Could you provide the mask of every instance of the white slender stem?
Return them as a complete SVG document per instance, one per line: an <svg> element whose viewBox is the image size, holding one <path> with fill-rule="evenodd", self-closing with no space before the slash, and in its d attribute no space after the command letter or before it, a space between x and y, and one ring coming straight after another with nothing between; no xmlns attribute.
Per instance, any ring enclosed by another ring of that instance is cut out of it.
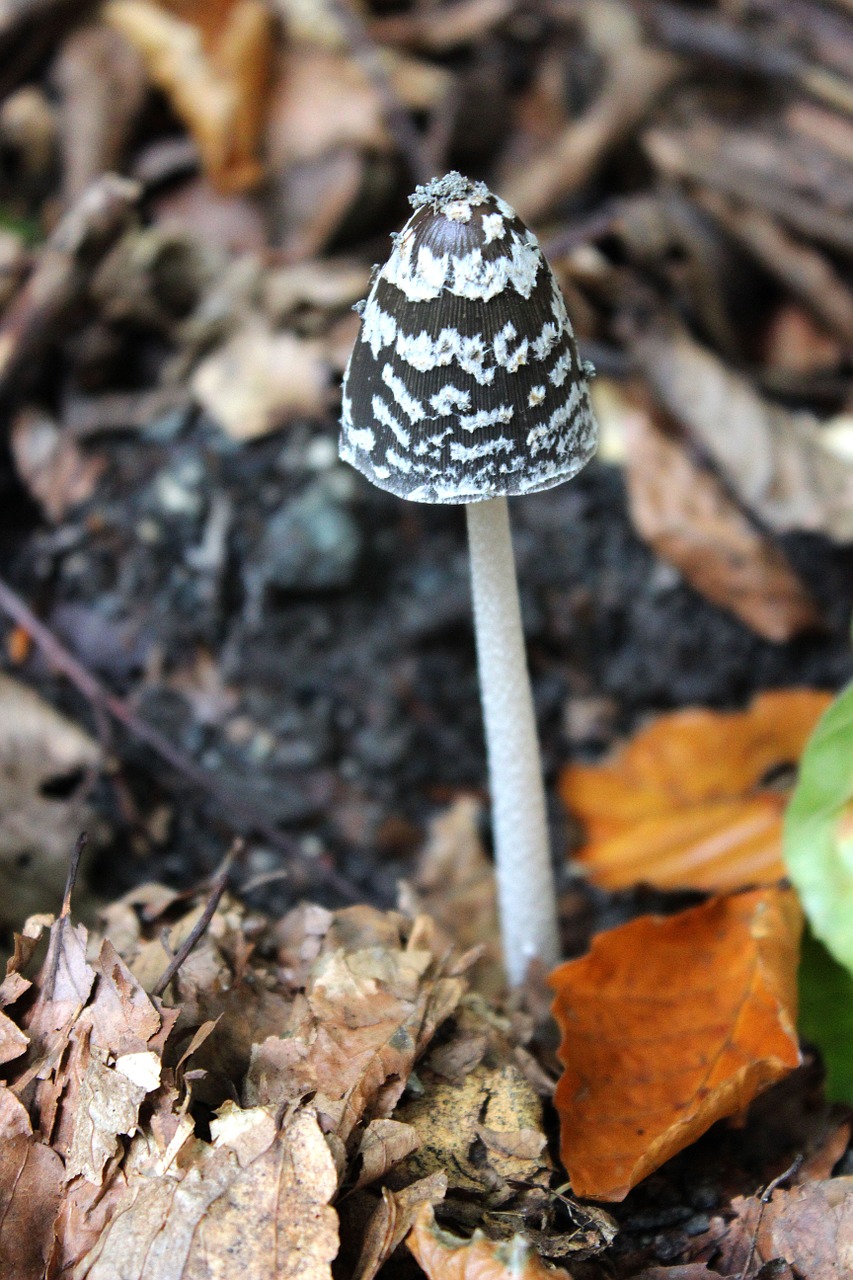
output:
<svg viewBox="0 0 853 1280"><path fill-rule="evenodd" d="M466 505L478 663L488 755L499 909L505 966L510 983L515 986L524 979L530 960L535 957L551 968L559 958L556 900L549 847L543 777L521 621L516 574L510 531L507 498L501 497Z"/></svg>

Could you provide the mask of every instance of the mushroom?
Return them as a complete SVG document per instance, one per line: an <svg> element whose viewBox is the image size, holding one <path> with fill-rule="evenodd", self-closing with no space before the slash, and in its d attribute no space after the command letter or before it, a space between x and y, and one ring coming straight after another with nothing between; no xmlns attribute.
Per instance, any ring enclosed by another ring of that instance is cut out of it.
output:
<svg viewBox="0 0 853 1280"><path fill-rule="evenodd" d="M511 984L521 983L534 956L550 967L559 959L556 895L549 846L543 777L523 635L506 497L549 489L576 474L593 455L598 437L586 387L591 368L581 365L560 289L534 237L510 207L485 187L454 172L418 188L410 199L415 212L394 240L391 256L375 277L367 300L358 306L363 322L344 379L340 454L377 486L409 501L466 505L479 674L488 754L493 832L504 962Z"/></svg>

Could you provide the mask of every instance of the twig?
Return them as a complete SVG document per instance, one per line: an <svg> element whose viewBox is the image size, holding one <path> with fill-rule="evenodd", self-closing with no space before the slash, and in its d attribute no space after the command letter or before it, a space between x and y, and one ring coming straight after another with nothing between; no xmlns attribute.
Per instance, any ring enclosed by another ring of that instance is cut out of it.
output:
<svg viewBox="0 0 853 1280"><path fill-rule="evenodd" d="M78 835L70 860L60 915L63 918L70 916L71 900L78 873L80 861L84 850L88 842L88 835L85 831Z"/></svg>
<svg viewBox="0 0 853 1280"><path fill-rule="evenodd" d="M755 1253L757 1238L762 1222L765 1209L776 1189L783 1183L795 1175L804 1161L804 1156L801 1152L795 1159L790 1166L767 1185L759 1198L759 1211L755 1227L753 1231L748 1255L738 1280L746 1280Z"/></svg>
<svg viewBox="0 0 853 1280"><path fill-rule="evenodd" d="M220 871L214 879L209 897L203 912L183 943L174 954L168 965L152 990L152 995L161 996L206 931L228 884L230 869L236 852L243 847L243 841L236 841L228 853Z"/></svg>
<svg viewBox="0 0 853 1280"><path fill-rule="evenodd" d="M0 610L26 630L54 667L67 677L97 711L108 713L138 740L144 743L177 772L214 800L225 819L233 826L236 821L241 821L290 859L301 862L305 856L297 841L281 832L238 796L221 797L213 779L189 757L177 748L154 727L137 717L124 700L109 692L98 680L59 640L2 578L0 578ZM326 860L318 858L316 862L320 878L349 901L357 901L360 895L358 889Z"/></svg>

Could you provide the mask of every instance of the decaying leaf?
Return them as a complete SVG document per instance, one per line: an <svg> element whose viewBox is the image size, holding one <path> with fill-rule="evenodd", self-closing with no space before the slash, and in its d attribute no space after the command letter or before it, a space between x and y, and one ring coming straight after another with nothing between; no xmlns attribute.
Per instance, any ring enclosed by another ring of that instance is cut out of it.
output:
<svg viewBox="0 0 853 1280"><path fill-rule="evenodd" d="M479 1193L496 1206L510 1197L509 1182L535 1183L547 1177L549 1161L545 1151L546 1141L542 1128L542 1102L517 1066L506 1062L498 1066L478 1065L457 1084L425 1077L423 1096L404 1103L395 1114L413 1128L421 1144L405 1163L406 1176L424 1177L444 1170L450 1190Z"/></svg>
<svg viewBox="0 0 853 1280"><path fill-rule="evenodd" d="M809 1280L844 1280L853 1270L853 1177L829 1178L788 1189L776 1189L766 1205L757 1197L746 1199L738 1196L733 1202L742 1237L749 1245L754 1240L753 1271L776 1258L790 1264L797 1276ZM738 1263L739 1253L728 1254L729 1265Z"/></svg>
<svg viewBox="0 0 853 1280"><path fill-rule="evenodd" d="M177 114L183 118L196 140L210 181L221 191L240 191L256 184L264 173L257 156L269 86L273 48L272 14L261 0L224 0L218 3L156 3L152 0L110 0L103 10L103 18L137 48L145 63L150 77L170 99Z"/></svg>
<svg viewBox="0 0 853 1280"><path fill-rule="evenodd" d="M417 1133L410 1125L391 1119L380 1118L370 1122L364 1132L358 1150L361 1166L356 1184L356 1188L375 1182L414 1151L420 1143Z"/></svg>
<svg viewBox="0 0 853 1280"><path fill-rule="evenodd" d="M202 361L192 377L192 389L197 400L231 437L237 440L250 440L270 432L295 416L318 416L324 411L329 370L322 343L315 340L301 339L289 332L274 333L259 319L249 322L223 346Z"/></svg>
<svg viewBox="0 0 853 1280"><path fill-rule="evenodd" d="M851 871L851 803L853 799L853 685L848 685L824 714L804 752L798 784L785 817L784 848L787 870L799 893L813 931L842 965L853 974L853 875Z"/></svg>
<svg viewBox="0 0 853 1280"><path fill-rule="evenodd" d="M0 923L16 926L25 918L59 902L67 871L68 859L76 839L91 817L87 806L73 794L73 783L100 762L100 749L88 735L42 700L35 692L6 675L0 674ZM66 798L52 796L47 784L58 779L72 782L72 794Z"/></svg>
<svg viewBox="0 0 853 1280"><path fill-rule="evenodd" d="M75 1280L114 1280L118 1274L129 1280L218 1280L240 1274L263 1280L331 1280L330 1263L338 1251L337 1218L329 1203L337 1188L337 1171L327 1144L312 1111L299 1111L279 1131L266 1124L263 1113L257 1118L269 1139L265 1148L246 1160L243 1149L252 1124L230 1129L210 1146L189 1137L182 1156L164 1168L158 1152L147 1148L144 1139L137 1140L136 1164L131 1150L127 1189L93 1250L75 1271Z"/></svg>
<svg viewBox="0 0 853 1280"><path fill-rule="evenodd" d="M479 803L473 796L461 796L432 822L426 846L421 857L414 883L416 895L411 905L428 912L438 923L457 947L464 951L473 947L482 948L481 953L470 974L471 985L485 996L497 996L506 988L499 936L494 868L486 853L478 829Z"/></svg>
<svg viewBox="0 0 853 1280"><path fill-rule="evenodd" d="M373 1280L379 1269L403 1241L423 1204L436 1204L443 1198L447 1189L447 1179L445 1173L439 1172L417 1181L395 1192L386 1187L382 1188L381 1199L367 1225L361 1253L352 1280Z"/></svg>
<svg viewBox="0 0 853 1280"><path fill-rule="evenodd" d="M595 937L589 955L558 967L550 979L556 993L554 1012L563 1036L559 1054L565 1068L554 1097L561 1119L561 1153L577 1196L620 1201L635 1184L706 1131L716 1120L743 1110L757 1093L798 1065L800 1060L796 1029L796 979L802 915L794 893L786 890L766 889L714 900L670 918L644 917Z"/></svg>
<svg viewBox="0 0 853 1280"><path fill-rule="evenodd" d="M402 1093L413 1065L439 1024L453 1012L465 988L461 978L444 975L432 946L433 926L426 916L408 926L406 941L381 914L364 907L338 912L308 977L304 993L297 997L281 1036L269 1037L254 1048L245 1086L247 1101L254 1104L280 1105L310 1094L326 1133L334 1133L345 1145L363 1120L389 1117Z"/></svg>
<svg viewBox="0 0 853 1280"><path fill-rule="evenodd" d="M610 764L568 767L561 776L560 789L564 802L585 824L588 841L575 855L595 882L611 889L644 882L663 888L692 888L721 891L778 881L786 873L781 859L782 819L786 797L780 790L762 786L762 780L797 762L817 721L831 701L830 695L815 690L795 689L761 693L745 711L721 713L693 708L662 716L648 728L640 731Z"/></svg>
<svg viewBox="0 0 853 1280"><path fill-rule="evenodd" d="M709 600L732 612L765 639L780 643L821 624L821 615L814 601L775 542L751 524L711 471L696 464L681 441L663 431L650 412L638 404L624 412L624 425L627 448L627 478L631 517L639 534L663 558L675 566L695 588Z"/></svg>
<svg viewBox="0 0 853 1280"><path fill-rule="evenodd" d="M29 1039L5 1013L0 1012L0 1065L18 1057L26 1051L29 1044Z"/></svg>
<svg viewBox="0 0 853 1280"><path fill-rule="evenodd" d="M5 1280L33 1280L44 1275L53 1243L54 1223L60 1207L63 1169L60 1157L45 1143L35 1139L26 1111L7 1088L0 1090L0 1272Z"/></svg>
<svg viewBox="0 0 853 1280"><path fill-rule="evenodd" d="M408 1247L430 1280L571 1280L569 1273L563 1269L546 1267L527 1241L518 1236L505 1241L491 1241L478 1231L469 1239L462 1239L442 1229L436 1222L432 1204L427 1204L421 1207L406 1241Z"/></svg>
<svg viewBox="0 0 853 1280"><path fill-rule="evenodd" d="M824 444L817 421L805 414L791 412L764 402L745 377L730 370L709 350L694 342L684 331L673 327L664 332L650 330L635 340L634 351L661 404L689 430L716 463L743 503L776 531L796 529L819 532L840 543L853 542L853 466L834 455Z"/></svg>

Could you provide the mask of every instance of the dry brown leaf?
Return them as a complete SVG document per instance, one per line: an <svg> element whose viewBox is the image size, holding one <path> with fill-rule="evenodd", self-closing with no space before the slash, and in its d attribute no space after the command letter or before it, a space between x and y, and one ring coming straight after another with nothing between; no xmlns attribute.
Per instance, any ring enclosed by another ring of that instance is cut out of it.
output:
<svg viewBox="0 0 853 1280"><path fill-rule="evenodd" d="M453 1012L465 988L461 978L445 977L433 951L434 928L426 916L409 923L362 906L338 912L309 974L304 994L297 996L282 1035L268 1038L254 1047L244 1090L249 1104L289 1104L310 1093L325 1130L347 1144L359 1123L390 1116L402 1093L415 1062L441 1022Z"/></svg>
<svg viewBox="0 0 853 1280"><path fill-rule="evenodd" d="M385 123L383 105L376 85L348 53L337 53L307 44L295 44L287 51L273 98L268 127L268 142L271 166L277 174L296 162L316 159L345 145L367 150L390 150L391 142Z"/></svg>
<svg viewBox="0 0 853 1280"><path fill-rule="evenodd" d="M645 917L595 937L589 955L555 969L550 981L556 993L554 1013L563 1036L559 1054L565 1068L554 1097L561 1121L561 1154L577 1196L620 1201L634 1185L705 1132L716 1120L742 1111L760 1091L799 1065L796 980L802 913L793 891L767 889L712 901L669 918Z"/></svg>
<svg viewBox="0 0 853 1280"><path fill-rule="evenodd" d="M661 403L686 428L718 466L742 502L778 532L796 529L820 533L840 543L853 542L853 466L826 449L817 422L807 414L791 412L763 401L746 378L725 366L713 353L692 340L684 331L672 325L667 330L646 330L633 341L633 352Z"/></svg>
<svg viewBox="0 0 853 1280"><path fill-rule="evenodd" d="M71 32L62 43L52 71L52 79L61 94L62 104L59 120L61 130L63 199L66 206L73 204L91 183L105 173L121 170L125 151L149 86L146 71L139 53L120 33L104 24L93 22Z"/></svg>
<svg viewBox="0 0 853 1280"><path fill-rule="evenodd" d="M254 439L279 427L294 416L320 416L325 409L329 370L322 343L298 337L288 332L274 333L260 318L249 322L224 345L202 361L191 379L192 391L200 404L231 438L242 441Z"/></svg>
<svg viewBox="0 0 853 1280"><path fill-rule="evenodd" d="M562 1268L548 1268L524 1239L517 1235L506 1241L497 1242L487 1239L479 1230L469 1239L462 1239L442 1229L436 1222L432 1204L425 1204L419 1210L406 1244L430 1280L571 1280L570 1274Z"/></svg>
<svg viewBox="0 0 853 1280"><path fill-rule="evenodd" d="M180 1158L167 1166L139 1138L135 1147L141 1164L135 1170L131 1151L127 1190L93 1250L75 1271L75 1280L164 1280L228 1280L238 1274L262 1280L331 1280L330 1264L338 1249L337 1216L329 1203L337 1189L337 1175L330 1151L312 1111L301 1111L290 1118L261 1153L250 1156L245 1147L248 1139L251 1151L257 1151L251 1123L226 1126L226 1134L211 1146L189 1137ZM256 1116L264 1134L270 1133L265 1113Z"/></svg>
<svg viewBox="0 0 853 1280"><path fill-rule="evenodd" d="M88 933L83 925L72 925L66 902L62 913L51 926L47 954L35 983L38 993L32 1007L27 1013L23 1023L32 1043L30 1070L34 1062L38 1063L40 1072L57 1063L59 1053L64 1050L73 1026L89 999L97 975L86 959Z"/></svg>
<svg viewBox="0 0 853 1280"><path fill-rule="evenodd" d="M644 882L663 888L694 888L721 891L780 880L785 874L781 853L781 821L787 798L780 790L762 789L763 778L797 762L817 721L832 699L820 691L793 689L760 694L746 711L722 713L692 708L663 716L638 734L611 762L594 766L569 766L560 777L560 792L568 808L585 824L588 841L575 856L595 882L611 890Z"/></svg>
<svg viewBox="0 0 853 1280"><path fill-rule="evenodd" d="M373 1280L380 1268L402 1242L409 1231L421 1205L434 1204L443 1199L447 1189L447 1179L445 1173L440 1172L415 1182L395 1192L386 1187L381 1188L381 1199L365 1228L362 1250L353 1274L353 1280Z"/></svg>
<svg viewBox="0 0 853 1280"><path fill-rule="evenodd" d="M758 1197L736 1197L731 1203L736 1215L721 1240L714 1266L734 1275L745 1271L751 1257L750 1275L755 1275L765 1263L778 1259L787 1262L801 1280L846 1280L853 1267L853 1178L847 1176L812 1182L789 1189L776 1189L767 1204Z"/></svg>
<svg viewBox="0 0 853 1280"><path fill-rule="evenodd" d="M364 1132L357 1153L361 1161L361 1167L354 1189L361 1188L381 1178L394 1166L411 1154L419 1146L419 1137L411 1126L392 1119L378 1119L370 1122Z"/></svg>
<svg viewBox="0 0 853 1280"><path fill-rule="evenodd" d="M26 1110L6 1088L0 1088L0 1272L5 1280L33 1280L44 1275L53 1240L54 1224L60 1205L63 1168L60 1158L50 1147L34 1138Z"/></svg>
<svg viewBox="0 0 853 1280"><path fill-rule="evenodd" d="M762 1216L756 1242L760 1259L784 1258L804 1280L842 1280L853 1272L853 1178L848 1176L776 1191Z"/></svg>
<svg viewBox="0 0 853 1280"><path fill-rule="evenodd" d="M275 176L274 204L277 241L292 261L313 257L328 243L367 192L368 156L387 156L392 149L381 96L375 84L348 51L326 50L313 43L293 42L287 50L273 94L267 132L267 147L270 169Z"/></svg>
<svg viewBox="0 0 853 1280"><path fill-rule="evenodd" d="M44 793L51 780L83 778L86 771L95 768L100 760L100 749L90 737L24 685L0 673L0 923L18 926L21 920L58 902L65 882L69 856L81 828L92 830L90 809L77 797L59 798Z"/></svg>
<svg viewBox="0 0 853 1280"><path fill-rule="evenodd" d="M15 465L20 477L51 523L59 523L70 510L88 500L93 494L106 465L106 459L101 456L84 454L73 440L45 413L35 410L24 410L15 417L9 437Z"/></svg>
<svg viewBox="0 0 853 1280"><path fill-rule="evenodd" d="M478 828L478 820L481 810L480 802L471 796L459 796L447 810L431 822L427 843L420 860L415 880L416 897L411 905L428 912L461 950L481 946L482 953L470 973L470 985L487 997L495 997L503 992L506 986L499 936L494 868L484 849Z"/></svg>
<svg viewBox="0 0 853 1280"><path fill-rule="evenodd" d="M141 1104L147 1095L159 1088L161 1076L161 1015L109 942L105 940L93 968L97 978L91 999L73 1026L66 1055L53 1080L49 1075L39 1088L41 1130L52 1134L54 1148L64 1157L67 1182L79 1175L99 1185L105 1165L119 1152L119 1137L135 1133Z"/></svg>
<svg viewBox="0 0 853 1280"><path fill-rule="evenodd" d="M18 1057L26 1051L29 1045L29 1039L5 1013L0 1012L0 1066Z"/></svg>
<svg viewBox="0 0 853 1280"><path fill-rule="evenodd" d="M268 96L273 48L273 17L262 0L231 0L211 6L202 0L174 5L158 4L150 0L110 0L103 10L103 19L134 45L143 58L152 80L163 90L196 139L209 180L222 192L241 191L256 184L264 176L258 153Z"/></svg>
<svg viewBox="0 0 853 1280"><path fill-rule="evenodd" d="M628 458L627 477L631 517L639 535L664 559L673 564L694 588L714 603L730 611L761 636L780 644L802 632L821 626L821 615L815 602L790 565L779 547L751 524L711 471L698 465L675 437L661 430L651 414L638 405L623 416Z"/></svg>

